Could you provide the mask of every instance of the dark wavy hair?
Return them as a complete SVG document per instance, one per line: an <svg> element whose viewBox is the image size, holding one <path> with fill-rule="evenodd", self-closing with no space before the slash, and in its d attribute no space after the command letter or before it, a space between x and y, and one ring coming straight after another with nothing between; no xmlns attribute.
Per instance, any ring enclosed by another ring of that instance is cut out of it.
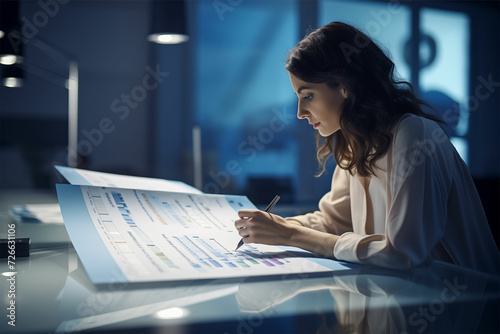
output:
<svg viewBox="0 0 500 334"><path fill-rule="evenodd" d="M422 100L417 98L410 83L395 77L394 64L384 52L366 34L351 26L341 22L332 22L312 32L303 39L289 52L285 66L288 72L303 81L313 83L325 83L332 87L342 84L345 88L348 96L343 105L340 116L340 130L324 139L317 133L317 158L322 168L318 176L324 173L326 160L332 154L339 167L348 170L353 175L355 170L361 176L375 175L375 162L384 156L388 150L392 139L392 129L403 114L410 113L441 122L438 118L423 111L422 106L429 106Z"/></svg>

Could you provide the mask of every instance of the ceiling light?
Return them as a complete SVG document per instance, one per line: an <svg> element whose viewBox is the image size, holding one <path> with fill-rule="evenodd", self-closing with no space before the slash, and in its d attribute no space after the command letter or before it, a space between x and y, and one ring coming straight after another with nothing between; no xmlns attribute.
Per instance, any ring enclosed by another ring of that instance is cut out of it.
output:
<svg viewBox="0 0 500 334"><path fill-rule="evenodd" d="M148 40L159 44L177 44L181 43L186 42L189 40L189 36L182 34L152 34L148 36Z"/></svg>
<svg viewBox="0 0 500 334"><path fill-rule="evenodd" d="M24 71L18 64L12 64L14 65L4 66L2 67L1 72L2 84L7 87L14 88L22 87L23 85Z"/></svg>
<svg viewBox="0 0 500 334"><path fill-rule="evenodd" d="M20 63L22 59L21 57L11 54L7 54L3 55L0 55L0 64L5 65L12 65L16 63Z"/></svg>
<svg viewBox="0 0 500 334"><path fill-rule="evenodd" d="M156 0L152 4L152 11L150 31L148 38L149 41L161 44L176 44L185 42L189 40L189 37L187 33L186 12L185 1L179 0L172 1Z"/></svg>

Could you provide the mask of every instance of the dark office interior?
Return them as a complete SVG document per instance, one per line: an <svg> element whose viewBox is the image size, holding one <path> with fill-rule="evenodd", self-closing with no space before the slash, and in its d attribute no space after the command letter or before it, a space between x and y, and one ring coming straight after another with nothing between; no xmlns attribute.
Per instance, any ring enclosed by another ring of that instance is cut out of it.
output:
<svg viewBox="0 0 500 334"><path fill-rule="evenodd" d="M22 74L22 87L0 87L1 133L0 189L53 189L59 177L52 165L68 164L68 93L64 83L68 73L68 60L78 64L78 124L76 165L85 169L182 181L195 185L193 162L193 128L199 127L201 138L201 179L196 186L209 193L244 194L256 202L267 203L276 191L282 194L282 203L300 204L305 207L315 203L329 189L333 163L329 167L329 173L317 178L318 167L314 154L314 137L308 126L295 118L296 100L283 65L286 54L308 30L336 20L351 23L365 30L388 49L400 75L411 82L417 90L441 115L452 113L448 134L466 162L475 181L494 234L498 238L499 204L499 40L498 1L235 1L226 6L213 1L187 1L186 18L190 39L186 44L164 45L148 42L147 37L153 18L151 1L61 1L44 5L35 1L19 1L18 17L28 39L17 44L26 62L18 69ZM285 126L272 130L269 123L277 116ZM146 83L155 88L145 89L143 81L156 72L156 80ZM8 77L9 66L2 65L2 77ZM420 32L420 43L414 40Z"/></svg>
<svg viewBox="0 0 500 334"><path fill-rule="evenodd" d="M55 194L55 184L65 182L53 166L59 165L112 173L182 181L207 193L245 195L259 207L265 206L277 192L282 198L276 213L293 215L316 210L319 199L330 189L335 161L329 160L326 173L319 177L314 132L306 122L296 119L297 99L284 66L287 53L309 31L333 21L343 21L362 29L384 47L395 63L400 77L410 82L420 97L428 102L437 114L447 120L446 132L470 171L481 199L495 241L499 246L500 201L500 6L498 1L252 0L189 0L184 2L186 30L189 40L179 44L160 44L148 41L154 22L173 14L157 10L158 0L1 0L0 25L17 23L24 37L18 39L2 36L0 47L13 43L22 63L0 65L0 192L21 194L26 191ZM305 321L323 321L305 317L290 331L302 332ZM193 332L218 329L217 324L206 327L193 327ZM71 123L72 104L77 106L76 123ZM78 77L78 86L70 90L75 73ZM285 320L274 323L268 330L282 326Z"/></svg>

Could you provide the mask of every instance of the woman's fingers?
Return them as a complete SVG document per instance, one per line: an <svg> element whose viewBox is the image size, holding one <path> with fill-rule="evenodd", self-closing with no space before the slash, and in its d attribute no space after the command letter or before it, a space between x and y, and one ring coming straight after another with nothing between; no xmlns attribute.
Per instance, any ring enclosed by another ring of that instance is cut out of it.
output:
<svg viewBox="0 0 500 334"><path fill-rule="evenodd" d="M236 229L241 230L239 229L243 229L247 226L248 220L249 219L240 219L235 221L235 225Z"/></svg>
<svg viewBox="0 0 500 334"><path fill-rule="evenodd" d="M241 219L235 221L235 226L237 230L246 229L250 229L262 227L268 227L268 223L272 223L272 218L270 214L266 212L255 210L250 211L240 212L242 214L240 215Z"/></svg>
<svg viewBox="0 0 500 334"><path fill-rule="evenodd" d="M246 228L248 224L248 219L241 219L235 221L235 226L238 231L238 234L243 238L248 238L249 236L249 230Z"/></svg>
<svg viewBox="0 0 500 334"><path fill-rule="evenodd" d="M288 223L282 218L268 212L252 209L243 209L238 212L240 219L235 221L235 226L238 231L238 234L243 238L245 243L282 244L291 232Z"/></svg>
<svg viewBox="0 0 500 334"><path fill-rule="evenodd" d="M265 214L266 214L265 212L260 210L254 209L243 209L238 212L239 217L243 219L246 218L256 218Z"/></svg>
<svg viewBox="0 0 500 334"><path fill-rule="evenodd" d="M256 230L256 226L258 230L259 228L260 223L254 219L249 217L245 217L246 218L240 219L235 221L235 226L237 230L239 235L243 238L245 243L249 243L254 242ZM255 217L254 212L251 212L250 215L254 217ZM248 213L244 213L244 216L248 216Z"/></svg>
<svg viewBox="0 0 500 334"><path fill-rule="evenodd" d="M282 244L292 231L290 229L290 224L280 217L260 210L240 210L238 213L241 219L235 221L235 226L238 231L238 234L243 238L245 243Z"/></svg>

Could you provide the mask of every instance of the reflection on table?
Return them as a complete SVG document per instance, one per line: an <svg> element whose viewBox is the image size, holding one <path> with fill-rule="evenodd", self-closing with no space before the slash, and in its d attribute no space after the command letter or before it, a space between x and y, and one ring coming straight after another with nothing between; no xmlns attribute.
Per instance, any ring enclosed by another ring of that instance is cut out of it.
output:
<svg viewBox="0 0 500 334"><path fill-rule="evenodd" d="M2 332L48 332L67 333L87 331L96 331L156 333L158 329L173 330L177 333L205 332L232 333L304 332L311 333L387 333L498 332L499 290L498 278L466 270L436 261L408 271L392 271L371 267L366 267L325 275L300 274L263 278L250 278L234 280L210 280L163 284L157 286L115 283L97 287L92 284L72 247L65 249L34 252L30 258L19 261L16 277L16 327L7 326L4 320L1 326ZM3 279L0 284L2 291L8 291L7 280ZM6 310L8 298L2 298L2 308Z"/></svg>

